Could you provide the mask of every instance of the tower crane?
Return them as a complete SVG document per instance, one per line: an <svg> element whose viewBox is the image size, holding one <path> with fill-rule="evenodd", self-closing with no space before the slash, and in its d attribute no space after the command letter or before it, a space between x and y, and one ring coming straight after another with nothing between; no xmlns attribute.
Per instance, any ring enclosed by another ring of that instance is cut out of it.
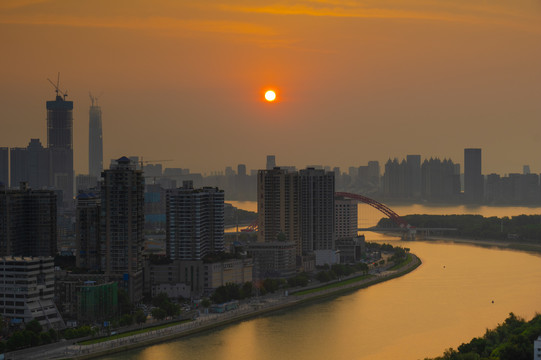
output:
<svg viewBox="0 0 541 360"><path fill-rule="evenodd" d="M60 90L59 86L60 76L60 72L59 72L57 77L57 81L56 84L51 80L48 77L47 79L55 89L56 95L58 99L59 95L60 94L61 94L63 98L64 101L67 96L68 96L67 91L68 90L64 91Z"/></svg>

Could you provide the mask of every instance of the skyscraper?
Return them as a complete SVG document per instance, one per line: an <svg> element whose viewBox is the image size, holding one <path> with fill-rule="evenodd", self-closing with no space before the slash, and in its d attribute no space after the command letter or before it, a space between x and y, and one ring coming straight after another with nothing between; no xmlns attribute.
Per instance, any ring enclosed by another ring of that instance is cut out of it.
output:
<svg viewBox="0 0 541 360"><path fill-rule="evenodd" d="M91 270L99 270L101 266L100 255L101 236L100 221L100 217L101 203L99 195L89 192L82 192L77 196L76 217L76 246L77 250L76 257L76 264L78 268L83 268Z"/></svg>
<svg viewBox="0 0 541 360"><path fill-rule="evenodd" d="M51 161L49 149L43 147L39 139L31 139L29 145L25 148L11 148L11 186L14 187L18 186L20 182L27 182L29 187L35 189L39 189L50 186L50 171Z"/></svg>
<svg viewBox="0 0 541 360"><path fill-rule="evenodd" d="M57 93L55 101L46 101L47 117L47 142L49 150L51 154L51 185L58 189L62 190L64 203L71 203L73 198L74 182L73 157L73 101L67 101L62 97L58 95L59 90L57 88Z"/></svg>
<svg viewBox="0 0 541 360"><path fill-rule="evenodd" d="M334 216L335 206L334 202L335 182L334 172L309 168L299 171L299 178L300 182L299 191L301 223L302 251L305 254L320 250L333 250L335 233L334 228Z"/></svg>
<svg viewBox="0 0 541 360"><path fill-rule="evenodd" d="M3 183L7 188L9 184L9 148L7 147L0 147L0 183Z"/></svg>
<svg viewBox="0 0 541 360"><path fill-rule="evenodd" d="M340 197L335 197L335 229L336 239L353 238L357 236L358 230L358 205L356 200Z"/></svg>
<svg viewBox="0 0 541 360"><path fill-rule="evenodd" d="M144 178L141 170L136 170L136 164L132 163L127 157L122 157L107 170L102 173L103 181L101 189L101 211L102 245L101 250L102 270L109 276L121 278L120 285L127 288L132 301L139 301L142 297L143 274L142 269L142 256L144 221Z"/></svg>
<svg viewBox="0 0 541 360"><path fill-rule="evenodd" d="M297 248L297 256L302 256L302 245L300 236L299 187L299 176L297 172L290 172L284 169L275 168L271 170L259 170L258 175L258 187L257 191L258 207L258 222L259 226L258 237L258 242L274 242L281 238L284 240L295 243Z"/></svg>
<svg viewBox="0 0 541 360"><path fill-rule="evenodd" d="M267 155L266 169L268 170L272 170L275 166L276 167L275 155Z"/></svg>
<svg viewBox="0 0 541 360"><path fill-rule="evenodd" d="M224 251L224 192L218 188L206 187L194 190L192 181L184 181L183 186L179 188L167 191L166 210L166 249L168 257L173 260L202 260L206 255Z"/></svg>
<svg viewBox="0 0 541 360"><path fill-rule="evenodd" d="M406 197L413 199L418 199L421 194L421 155L407 155L406 161L405 188L406 193Z"/></svg>
<svg viewBox="0 0 541 360"><path fill-rule="evenodd" d="M101 108L98 104L98 99L90 94L91 104L89 111L89 174L98 178L103 170L103 151L102 128L102 113Z"/></svg>
<svg viewBox="0 0 541 360"><path fill-rule="evenodd" d="M484 179L482 173L482 153L480 148L468 148L464 150L464 193L465 201L469 203L480 203L483 201L484 191Z"/></svg>
<svg viewBox="0 0 541 360"><path fill-rule="evenodd" d="M26 183L21 183L19 189L8 190L0 185L0 256L55 256L57 245L57 215L56 196L53 190L31 190Z"/></svg>

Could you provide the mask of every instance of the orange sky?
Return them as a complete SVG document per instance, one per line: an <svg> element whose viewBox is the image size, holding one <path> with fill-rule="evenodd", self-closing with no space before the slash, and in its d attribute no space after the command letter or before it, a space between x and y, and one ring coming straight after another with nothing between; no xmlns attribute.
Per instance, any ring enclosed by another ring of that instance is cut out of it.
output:
<svg viewBox="0 0 541 360"><path fill-rule="evenodd" d="M455 0L451 1L395 0L362 1L346 0L265 1L256 0L192 1L167 0L151 1L77 1L1 0L0 5L0 146L26 146L31 137L38 137L46 144L45 101L54 99L54 92L47 80L61 71L61 85L74 103L75 168L78 173L87 173L89 91L101 95L104 127L104 164L122 155L141 155L148 159L175 159L163 165L188 168L195 172L208 172L245 162L249 168L263 168L266 154L276 154L279 165L319 164L346 167L408 154L448 157L462 164L464 147L483 147L484 173L522 172L522 165L529 164L534 172L541 172L541 2L537 0ZM268 86L277 89L278 100L271 104L263 102L263 92Z"/></svg>

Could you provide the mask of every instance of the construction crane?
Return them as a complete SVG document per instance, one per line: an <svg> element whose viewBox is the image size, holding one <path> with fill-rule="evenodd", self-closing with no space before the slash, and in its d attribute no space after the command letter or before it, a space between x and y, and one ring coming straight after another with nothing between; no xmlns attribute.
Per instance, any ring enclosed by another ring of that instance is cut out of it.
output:
<svg viewBox="0 0 541 360"><path fill-rule="evenodd" d="M56 95L58 99L59 95L60 94L61 94L64 100L67 96L67 90L65 91L60 90L59 85L60 78L60 74L59 72L57 78L57 82L56 84L48 78L47 80L52 84L55 89Z"/></svg>

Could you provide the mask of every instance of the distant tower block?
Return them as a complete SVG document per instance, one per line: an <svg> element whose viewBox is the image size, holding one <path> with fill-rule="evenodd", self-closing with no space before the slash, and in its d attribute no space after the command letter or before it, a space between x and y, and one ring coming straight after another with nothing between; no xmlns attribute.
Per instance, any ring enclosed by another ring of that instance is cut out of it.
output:
<svg viewBox="0 0 541 360"><path fill-rule="evenodd" d="M89 111L89 175L99 178L103 169L103 150L102 127L102 113L101 108L98 104L98 98L94 96L90 92L91 105Z"/></svg>
<svg viewBox="0 0 541 360"><path fill-rule="evenodd" d="M275 167L276 167L275 155L267 155L267 159L266 168L267 170L271 170Z"/></svg>
<svg viewBox="0 0 541 360"><path fill-rule="evenodd" d="M479 148L468 148L464 150L464 194L465 200L469 203L476 203L478 204L482 202L484 194L484 179L482 173L482 150Z"/></svg>
<svg viewBox="0 0 541 360"><path fill-rule="evenodd" d="M531 173L530 170L530 166L528 165L524 165L523 168L523 174L526 175L530 174Z"/></svg>
<svg viewBox="0 0 541 360"><path fill-rule="evenodd" d="M47 117L47 142L49 150L51 154L51 173L52 185L56 188L62 190L64 202L71 203L73 198L74 182L73 159L73 102L65 100L67 93L59 90L59 76L56 84L48 79L51 84L55 87L56 95L55 101L46 101Z"/></svg>

